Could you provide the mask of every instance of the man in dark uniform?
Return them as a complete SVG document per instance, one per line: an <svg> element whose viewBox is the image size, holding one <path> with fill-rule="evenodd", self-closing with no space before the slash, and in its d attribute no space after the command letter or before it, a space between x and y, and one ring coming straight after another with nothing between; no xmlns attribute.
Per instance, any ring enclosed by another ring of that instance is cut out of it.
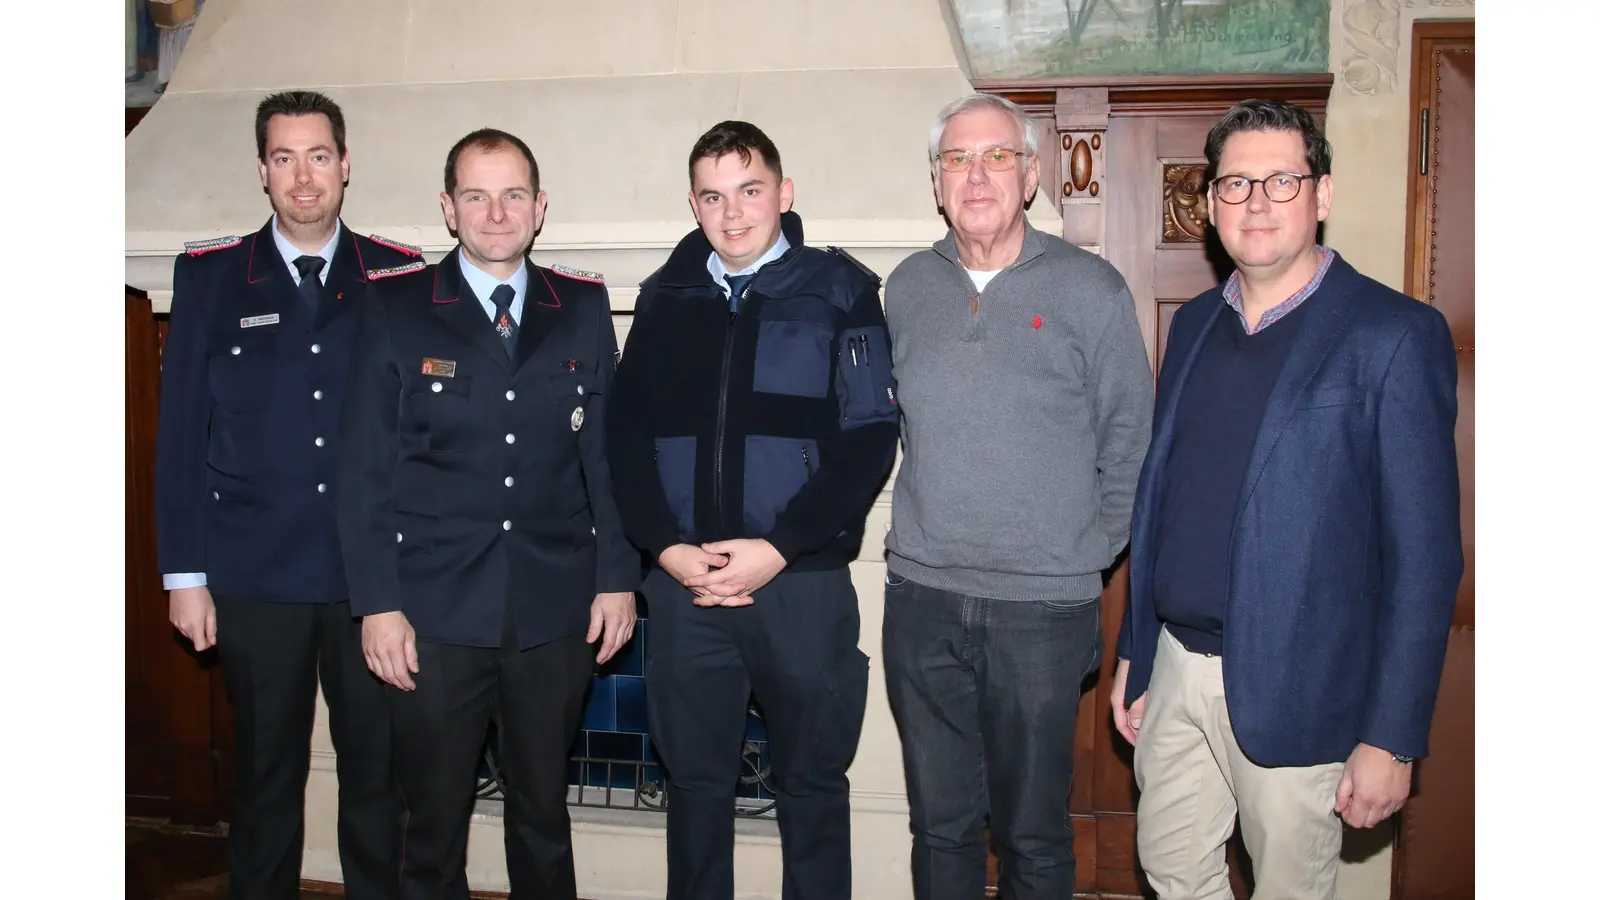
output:
<svg viewBox="0 0 1600 900"><path fill-rule="evenodd" d="M868 661L858 648L860 617L847 565L859 553L866 515L892 465L899 434L888 341L876 276L842 253L805 247L776 146L753 124L729 121L702 135L690 153L690 204L700 225L643 284L607 418L619 502L628 536L658 564L644 580L652 618L646 673L651 732L669 775L668 830L669 900L733 900L733 808L749 697L761 703L773 756L774 787L783 846L785 900L834 900L851 896L849 768L864 716Z"/></svg>
<svg viewBox="0 0 1600 900"><path fill-rule="evenodd" d="M355 612L362 616L367 665L393 688L385 691L394 719L394 767L405 807L400 891L406 900L466 899L465 852L478 762L490 717L498 709L507 866L515 897L573 900L575 877L566 804L567 752L577 731L599 641L599 661L608 660L632 636L639 558L622 533L611 491L602 419L615 365L616 344L606 288L597 274L534 265L526 255L542 221L546 200L532 153L516 136L485 128L458 141L447 157L442 209L461 245L428 271L384 282L370 293L351 378L340 514Z"/></svg>
<svg viewBox="0 0 1600 900"><path fill-rule="evenodd" d="M393 898L398 849L398 802L389 779L389 719L379 683L362 664L359 627L351 615L334 514L339 425L348 362L359 322L361 289L370 270L424 266L417 249L356 235L338 220L349 169L342 110L319 92L291 91L267 96L257 108L256 132L260 177L275 214L257 234L192 243L176 261L169 336L165 344L157 453L156 494L159 564L170 595L170 620L200 651L216 644L235 714L238 780L229 838L232 898L298 898L304 828L303 813L318 676L327 702L339 784L339 845L346 897Z"/></svg>

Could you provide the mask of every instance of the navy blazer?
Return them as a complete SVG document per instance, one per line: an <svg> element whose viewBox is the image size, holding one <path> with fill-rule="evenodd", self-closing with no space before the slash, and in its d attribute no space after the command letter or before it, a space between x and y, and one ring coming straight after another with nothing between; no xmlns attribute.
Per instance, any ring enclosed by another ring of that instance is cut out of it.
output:
<svg viewBox="0 0 1600 900"><path fill-rule="evenodd" d="M351 373L339 509L354 614L402 610L421 641L498 648L509 613L520 650L586 630L596 593L634 591L641 575L640 557L623 535L612 492L603 421L617 350L607 290L597 277L584 278L527 263L528 277L515 360L509 359L487 313L462 276L457 250L432 267L372 284Z"/></svg>
<svg viewBox="0 0 1600 900"><path fill-rule="evenodd" d="M1243 482L1233 528L1224 631L1223 670L1227 706L1240 748L1257 765L1302 766L1344 761L1359 742L1406 756L1424 757L1463 560L1454 429L1457 409L1455 352L1446 321L1438 311L1381 285L1337 257L1317 291L1305 303L1300 333L1269 398ZM1131 661L1125 697L1130 702L1147 691L1160 629L1152 593L1152 572L1161 537L1156 531L1176 409L1207 331L1232 311L1218 287L1185 304L1174 317L1159 383L1152 443L1141 473L1133 512L1129 592L1117 654Z"/></svg>
<svg viewBox="0 0 1600 900"><path fill-rule="evenodd" d="M156 458L155 502L159 568L162 573L205 573L211 593L242 599L293 603L342 601L348 597L334 515L340 411L367 270L422 262L416 248L380 243L342 226L315 319L298 294L291 271L274 243L271 220L250 237L201 242L176 259L169 330L163 355Z"/></svg>

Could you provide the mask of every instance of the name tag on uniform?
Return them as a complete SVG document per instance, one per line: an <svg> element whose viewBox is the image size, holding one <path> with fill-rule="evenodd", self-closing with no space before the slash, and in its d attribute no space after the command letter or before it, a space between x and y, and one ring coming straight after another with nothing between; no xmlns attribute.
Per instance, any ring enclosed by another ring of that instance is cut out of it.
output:
<svg viewBox="0 0 1600 900"><path fill-rule="evenodd" d="M265 325L278 324L280 320L279 314L275 313L271 314L242 318L240 321L240 328L248 328Z"/></svg>
<svg viewBox="0 0 1600 900"><path fill-rule="evenodd" d="M421 373L425 375L431 375L441 377L454 377L456 362L452 360L448 360L432 358L424 358L422 362Z"/></svg>

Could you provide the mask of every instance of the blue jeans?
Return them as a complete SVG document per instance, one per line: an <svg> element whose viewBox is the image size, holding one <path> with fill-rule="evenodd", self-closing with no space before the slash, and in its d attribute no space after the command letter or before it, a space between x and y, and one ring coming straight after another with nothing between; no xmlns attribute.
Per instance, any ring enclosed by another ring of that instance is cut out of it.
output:
<svg viewBox="0 0 1600 900"><path fill-rule="evenodd" d="M890 573L887 580L882 652L887 690L902 740L913 838L912 877L915 900L982 897L986 873L984 829L987 820L1000 865L999 891L1004 900L1063 900L1072 896L1076 871L1068 803L1073 771L1073 738L1083 679L1100 664L1101 642L1098 598L1072 603L991 600L927 587Z"/></svg>

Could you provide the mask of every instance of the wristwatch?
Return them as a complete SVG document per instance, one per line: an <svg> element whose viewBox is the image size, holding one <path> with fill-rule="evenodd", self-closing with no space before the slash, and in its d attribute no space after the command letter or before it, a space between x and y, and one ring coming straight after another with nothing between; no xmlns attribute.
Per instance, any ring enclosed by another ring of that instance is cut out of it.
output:
<svg viewBox="0 0 1600 900"><path fill-rule="evenodd" d="M1409 764L1414 762L1416 758L1395 753L1391 753L1391 756L1394 761L1401 764Z"/></svg>

